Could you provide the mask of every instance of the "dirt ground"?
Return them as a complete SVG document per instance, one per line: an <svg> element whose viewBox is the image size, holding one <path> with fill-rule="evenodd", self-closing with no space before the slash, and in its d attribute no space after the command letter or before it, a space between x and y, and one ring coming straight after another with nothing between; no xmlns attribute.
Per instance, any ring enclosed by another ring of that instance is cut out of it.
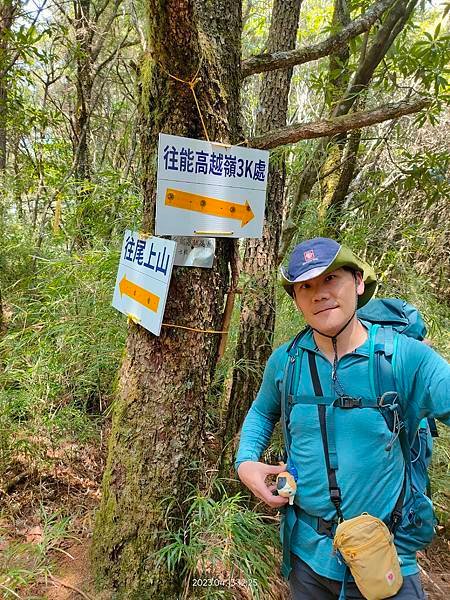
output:
<svg viewBox="0 0 450 600"><path fill-rule="evenodd" d="M23 600L39 597L48 600L79 600L83 598L87 600L112 600L112 594L107 592L100 593L95 591L89 565L89 541L85 540L69 546L65 550L69 556L63 555L59 558L57 568L47 581L47 583L42 582L29 588L21 590L20 596ZM429 600L448 600L450 596L450 554L448 550L448 541L440 540L420 558L422 582ZM286 585L280 580L275 583L274 594L269 596L271 600L288 600L289 596ZM242 600L249 598L244 590L236 590L235 599Z"/></svg>
<svg viewBox="0 0 450 600"><path fill-rule="evenodd" d="M37 586L22 598L38 594L49 600L79 600L83 598L87 600L110 600L112 595L107 592L100 594L94 591L89 565L89 541L85 540L67 547L66 551L71 557L63 555L59 561L57 573L46 585ZM430 600L450 600L450 561L449 542L443 538L439 538L425 553L420 553L421 577L424 588ZM287 586L279 579L275 584L276 593L270 596L270 600L289 600ZM248 598L244 590L237 590L235 598L241 600Z"/></svg>
<svg viewBox="0 0 450 600"><path fill-rule="evenodd" d="M31 591L34 594L38 593L48 600L79 600L83 598L91 600L110 600L111 595L107 593L101 594L93 590L92 580L89 568L88 551L88 543L72 545L68 550L73 558L64 557L60 562L57 576L48 582L48 586L40 586ZM422 580L424 588L430 600L448 600L450 596L450 559L447 542L440 540L425 554L420 557ZM289 596L287 591L287 587L280 582L281 585L277 585L277 592L270 599L288 600ZM235 597L240 599L247 598L243 591L237 591Z"/></svg>
<svg viewBox="0 0 450 600"><path fill-rule="evenodd" d="M23 600L34 598L49 600L112 600L112 593L95 591L89 564L89 547L92 534L94 513L100 498L100 481L104 466L105 447L96 448L67 445L52 452L53 465L30 468L26 463L13 466L18 473L10 473L9 478L14 484L0 490L0 499L2 503L2 517L0 521L0 552L12 541L41 544L45 535L45 526L42 522L42 508L46 513L70 516L70 530L49 548L50 557L54 565L47 579L21 589L18 596ZM430 600L450 600L450 541L441 536L424 552L419 554L422 582ZM273 593L267 596L272 600L289 600L288 588L281 578L274 577ZM251 600L245 589L236 589L233 596L238 600ZM0 589L0 600L4 599Z"/></svg>

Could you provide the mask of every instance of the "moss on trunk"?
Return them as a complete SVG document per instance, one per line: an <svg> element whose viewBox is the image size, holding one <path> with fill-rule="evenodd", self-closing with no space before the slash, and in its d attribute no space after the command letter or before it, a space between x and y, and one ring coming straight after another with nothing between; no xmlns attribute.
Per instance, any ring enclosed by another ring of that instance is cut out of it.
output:
<svg viewBox="0 0 450 600"><path fill-rule="evenodd" d="M179 598L181 580L167 572L164 564L158 565L155 555L164 544L164 531L179 527L187 509L185 500L198 480L202 457L207 394L215 366L219 340L216 335L164 326L158 338L136 325L131 324L121 373L118 397L116 402L101 506L97 514L92 553L98 581L113 588L117 598ZM164 2L152 0L148 3L150 56L143 57L140 81L141 115L141 140L144 176L144 229L153 231L156 185L156 159L158 132L162 132L204 139L202 126L190 88L169 76L190 80L200 66L197 93L210 138L223 142L236 141L239 135L238 123L240 39L240 2L221 0L171 0ZM228 284L228 265L232 241L219 239L213 269L174 268L164 319L165 322L198 329L221 329L224 298Z"/></svg>
<svg viewBox="0 0 450 600"><path fill-rule="evenodd" d="M272 350L275 315L275 288L278 252L281 228L286 171L284 156L270 163L265 218L262 240L246 240L243 267L243 273L247 282L242 295L240 323L236 354L240 361L240 368L234 371L222 445L221 473L225 477L235 476L232 465L237 443L237 436L245 416L260 386L264 366ZM292 69L281 69L263 75L261 84L260 105L256 122L256 136L277 128L285 126ZM275 0L273 8L267 48L267 52L288 51L295 47L301 0Z"/></svg>

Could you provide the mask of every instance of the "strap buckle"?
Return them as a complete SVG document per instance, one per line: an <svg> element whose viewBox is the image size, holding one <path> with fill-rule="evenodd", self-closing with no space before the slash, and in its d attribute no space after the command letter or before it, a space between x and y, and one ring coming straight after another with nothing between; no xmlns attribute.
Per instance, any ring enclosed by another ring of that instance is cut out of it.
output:
<svg viewBox="0 0 450 600"><path fill-rule="evenodd" d="M361 398L357 398L345 395L342 395L337 398L333 404L339 408L346 409L361 408Z"/></svg>
<svg viewBox="0 0 450 600"><path fill-rule="evenodd" d="M394 534L402 518L402 510L398 510L394 509L391 515L390 522L388 526L389 529L392 534Z"/></svg>
<svg viewBox="0 0 450 600"><path fill-rule="evenodd" d="M333 538L334 534L333 530L336 524L336 522L332 520L326 520L320 517L318 517L317 522L317 533L324 535L330 538Z"/></svg>
<svg viewBox="0 0 450 600"><path fill-rule="evenodd" d="M333 503L337 503L336 502L340 504L342 500L341 497L341 493L340 488L331 488L329 489L330 497Z"/></svg>

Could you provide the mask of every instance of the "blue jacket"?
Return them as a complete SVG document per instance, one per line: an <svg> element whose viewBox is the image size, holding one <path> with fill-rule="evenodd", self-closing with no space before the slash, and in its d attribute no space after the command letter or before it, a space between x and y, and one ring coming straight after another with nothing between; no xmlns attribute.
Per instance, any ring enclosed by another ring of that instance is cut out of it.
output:
<svg viewBox="0 0 450 600"><path fill-rule="evenodd" d="M395 443L390 451L386 450L391 434L381 413L373 409L360 409L346 410L334 407L336 449L339 463L337 478L342 494L342 512L347 519L366 512L383 520L388 521L401 490L404 474L404 461L399 442ZM413 435L423 417L433 416L450 426L450 365L427 345L403 335L395 335L393 369L397 391L404 407L408 430ZM329 497L328 479L316 405L295 404L290 414L291 458L298 471L298 490L296 500L307 513L331 520L337 516ZM280 392L287 356L287 343L274 351L268 361L260 390L244 421L236 463L236 468L244 461L258 461L269 443L274 426L280 418ZM342 580L344 568L333 553L331 539L318 533L305 522L298 520L292 534L291 550L319 574L337 580ZM337 367L337 378L345 393L350 396L376 397L369 365L369 350L374 328L368 322L362 322L368 331L368 339L359 347L339 359ZM317 348L311 330L300 339L299 347L315 352L319 375L324 395L333 395L331 364ZM297 394L314 395L306 352L302 352L297 379L298 383ZM404 577L418 571L415 554L403 555L398 553Z"/></svg>

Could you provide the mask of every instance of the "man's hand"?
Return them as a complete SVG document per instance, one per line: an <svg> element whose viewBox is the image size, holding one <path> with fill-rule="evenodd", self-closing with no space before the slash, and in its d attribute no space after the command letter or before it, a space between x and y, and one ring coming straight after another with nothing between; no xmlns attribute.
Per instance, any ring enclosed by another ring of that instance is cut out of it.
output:
<svg viewBox="0 0 450 600"><path fill-rule="evenodd" d="M265 479L270 475L276 475L286 470L286 465L268 465L262 462L250 461L245 461L238 467L238 476L242 482L254 495L273 508L283 506L288 503L288 499L280 496L275 496L271 493L276 489L275 485L268 486Z"/></svg>

